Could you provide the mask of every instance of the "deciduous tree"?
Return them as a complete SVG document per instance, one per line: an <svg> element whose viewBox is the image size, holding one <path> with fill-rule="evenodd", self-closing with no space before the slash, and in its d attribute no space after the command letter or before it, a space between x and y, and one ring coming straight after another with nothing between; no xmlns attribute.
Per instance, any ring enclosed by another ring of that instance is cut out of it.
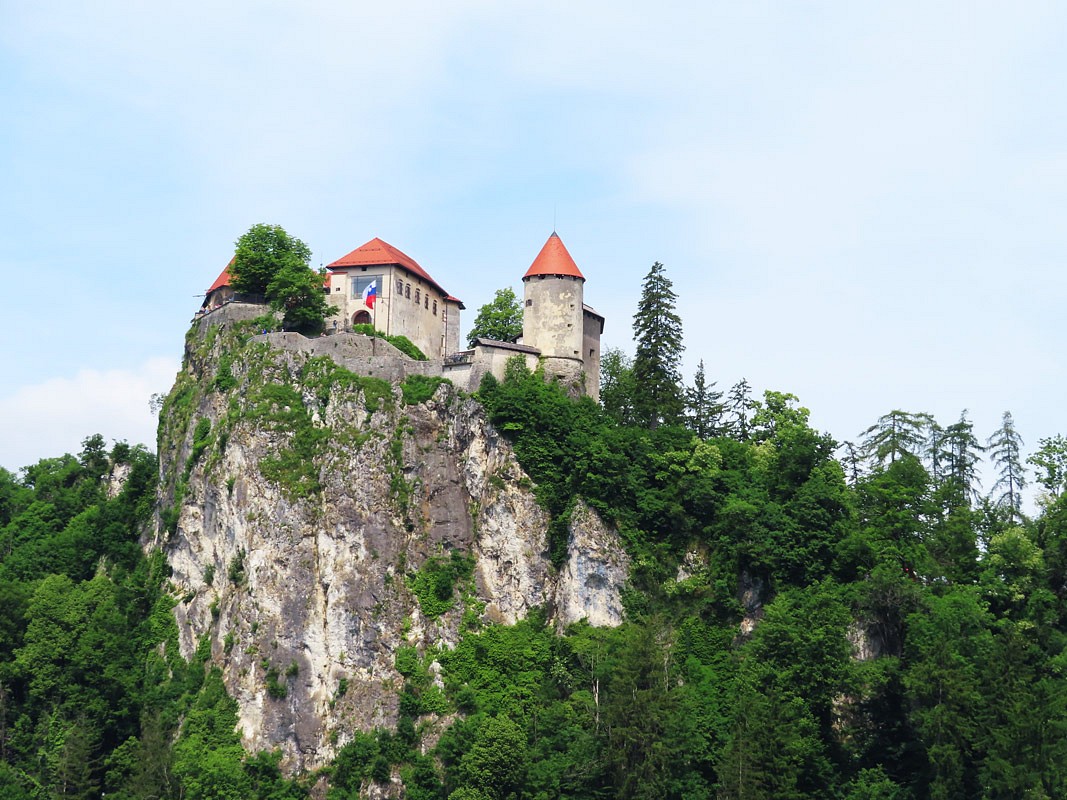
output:
<svg viewBox="0 0 1067 800"><path fill-rule="evenodd" d="M323 289L323 276L310 268L311 250L302 240L290 236L280 225L255 224L236 243L236 254L230 268L231 284L235 291L263 295L274 310L283 314L283 327L310 335L321 332L325 317L334 312L326 301Z"/></svg>
<svg viewBox="0 0 1067 800"><path fill-rule="evenodd" d="M498 341L513 342L523 334L523 313L522 308L512 288L505 288L495 291L494 299L480 308L468 337L469 346L473 347L475 338L486 338Z"/></svg>

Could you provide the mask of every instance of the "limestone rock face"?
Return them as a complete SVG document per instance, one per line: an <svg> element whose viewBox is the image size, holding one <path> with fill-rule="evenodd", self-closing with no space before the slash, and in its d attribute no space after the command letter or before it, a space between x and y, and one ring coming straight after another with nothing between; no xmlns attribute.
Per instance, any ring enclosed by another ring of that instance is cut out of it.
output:
<svg viewBox="0 0 1067 800"><path fill-rule="evenodd" d="M452 647L459 638L462 618L513 624L534 607L545 607L559 626L587 617L593 625L618 625L623 618L619 594L629 566L617 535L583 504L573 513L567 561L558 573L548 558L547 519L508 443L488 424L480 404L444 383L427 400L405 405L399 385L331 372L324 358L300 348L279 349L278 343L207 329L188 338L185 366L160 417L160 526L152 545L162 547L171 566L182 655L208 650L239 706L239 727L249 750L281 749L288 769L310 769L327 762L355 731L395 725L402 679L393 666L397 647ZM468 577L458 579L444 613L425 613L415 580L420 571L447 562L453 552L474 560Z"/></svg>
<svg viewBox="0 0 1067 800"><path fill-rule="evenodd" d="M567 560L560 573L557 588L556 622L561 628L585 618L593 626L613 627L623 623L624 612L618 590L629 574L629 559L620 546L617 533L607 527L596 514L583 503L578 502L571 516Z"/></svg>

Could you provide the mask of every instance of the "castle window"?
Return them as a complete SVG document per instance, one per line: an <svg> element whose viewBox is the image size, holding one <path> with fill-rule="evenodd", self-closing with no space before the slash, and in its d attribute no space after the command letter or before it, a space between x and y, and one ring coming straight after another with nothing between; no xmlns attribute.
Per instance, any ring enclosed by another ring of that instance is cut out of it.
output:
<svg viewBox="0 0 1067 800"><path fill-rule="evenodd" d="M398 296L403 296L403 281L397 278L396 283L396 292Z"/></svg>
<svg viewBox="0 0 1067 800"><path fill-rule="evenodd" d="M370 275L366 277L357 277L352 280L352 299L362 299L364 290L373 283L376 284L375 289L379 291L381 287L380 276Z"/></svg>
<svg viewBox="0 0 1067 800"><path fill-rule="evenodd" d="M533 300L531 299L527 299L526 302L526 306L528 307L532 307L533 303Z"/></svg>
<svg viewBox="0 0 1067 800"><path fill-rule="evenodd" d="M405 297L410 300L411 294L411 286L410 284L406 284L405 291Z"/></svg>
<svg viewBox="0 0 1067 800"><path fill-rule="evenodd" d="M437 300L434 300L433 305L433 315L437 316L438 308Z"/></svg>
<svg viewBox="0 0 1067 800"><path fill-rule="evenodd" d="M427 294L424 299L424 307L429 310L429 297Z"/></svg>
<svg viewBox="0 0 1067 800"><path fill-rule="evenodd" d="M416 287L415 294L415 303L418 304L420 303L420 289Z"/></svg>

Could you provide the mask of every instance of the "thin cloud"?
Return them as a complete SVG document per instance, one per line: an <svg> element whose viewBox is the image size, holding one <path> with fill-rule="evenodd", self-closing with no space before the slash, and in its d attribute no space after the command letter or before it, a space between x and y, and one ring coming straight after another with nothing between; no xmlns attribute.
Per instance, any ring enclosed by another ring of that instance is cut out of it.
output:
<svg viewBox="0 0 1067 800"><path fill-rule="evenodd" d="M85 369L70 377L53 378L42 383L27 385L0 399L0 465L12 470L27 466L44 457L56 457L66 452L77 453L86 437L99 432L108 442L125 440L132 444L144 444L154 451L156 419L149 409L151 394L168 391L173 382L178 366L175 360L164 358L153 358L132 369L91 370Z"/></svg>

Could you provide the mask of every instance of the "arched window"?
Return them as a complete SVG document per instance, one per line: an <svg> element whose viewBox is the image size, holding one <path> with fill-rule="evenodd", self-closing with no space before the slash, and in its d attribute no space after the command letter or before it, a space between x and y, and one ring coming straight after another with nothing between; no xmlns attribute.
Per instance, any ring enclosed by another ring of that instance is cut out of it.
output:
<svg viewBox="0 0 1067 800"><path fill-rule="evenodd" d="M353 315L352 321L353 325L367 324L371 324L371 316L369 312L365 310L360 310Z"/></svg>

